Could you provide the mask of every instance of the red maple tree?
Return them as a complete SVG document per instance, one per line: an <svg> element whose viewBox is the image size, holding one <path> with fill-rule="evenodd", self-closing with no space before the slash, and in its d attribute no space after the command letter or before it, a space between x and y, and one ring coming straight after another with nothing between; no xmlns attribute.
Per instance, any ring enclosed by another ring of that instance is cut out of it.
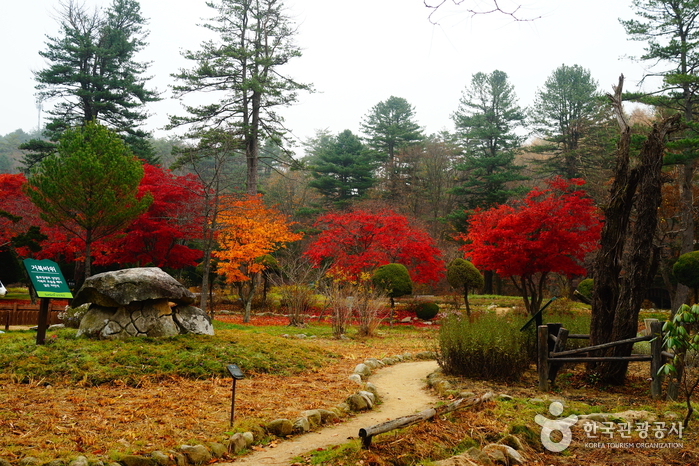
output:
<svg viewBox="0 0 699 466"><path fill-rule="evenodd" d="M95 257L93 263L97 265L122 264L149 265L178 269L187 266L195 266L203 251L186 246L186 241L201 237L202 214L198 202L201 185L192 175L175 176L170 171L159 166L144 164L144 176L139 186L138 198L150 192L154 200L148 210L135 219L133 223L123 232L95 244Z"/></svg>
<svg viewBox="0 0 699 466"><path fill-rule="evenodd" d="M488 210L476 210L470 218L468 233L456 237L464 242L465 256L481 270L491 270L503 277L510 277L522 295L528 312L533 315L540 309L546 279L552 272L570 277L587 273L583 265L584 256L597 248L601 230L600 215L592 199L580 188L585 182L578 179L567 180L556 178L547 181L548 189L534 188L523 200L494 207Z"/></svg>
<svg viewBox="0 0 699 466"><path fill-rule="evenodd" d="M0 174L0 199L2 199L0 206L0 245L4 246L9 244L13 238L28 231L29 227L34 225L38 226L41 222L38 209L34 206L22 190L22 187L26 181L24 174Z"/></svg>
<svg viewBox="0 0 699 466"><path fill-rule="evenodd" d="M0 197L2 201L0 207L0 247L11 247L19 258L26 258L62 260L71 261L75 260L83 246L78 239L69 236L57 226L50 226L41 218L39 209L33 204L25 193L23 188L27 180L23 174L0 174ZM24 236L24 241L19 239Z"/></svg>
<svg viewBox="0 0 699 466"><path fill-rule="evenodd" d="M369 272L382 265L393 263L403 264L408 270L413 281L419 283L435 283L443 276L444 266L440 251L426 232L410 225L407 218L387 209L376 213L360 210L347 212L329 213L318 219L314 227L323 230L314 242L309 246L304 254L317 266L326 261L331 261L328 273L351 280L357 280L363 272Z"/></svg>

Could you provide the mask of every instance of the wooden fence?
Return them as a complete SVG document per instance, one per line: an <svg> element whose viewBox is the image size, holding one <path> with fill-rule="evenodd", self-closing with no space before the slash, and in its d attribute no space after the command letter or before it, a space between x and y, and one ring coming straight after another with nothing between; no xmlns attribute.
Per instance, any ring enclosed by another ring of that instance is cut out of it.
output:
<svg viewBox="0 0 699 466"><path fill-rule="evenodd" d="M39 304L34 305L21 303L4 303L0 302L0 325L3 325L6 331L12 326L34 326L38 325L39 313ZM65 310L65 304L60 304L52 302L49 307L48 325L57 324L61 322L58 316Z"/></svg>
<svg viewBox="0 0 699 466"><path fill-rule="evenodd" d="M650 322L649 335L575 349L566 350L567 340L572 339L589 339L589 335L579 334L572 334L559 323L547 324L538 326L538 350L537 365L539 380L539 389L546 391L554 384L557 373L563 364L568 363L618 361L645 361L650 362L651 394L653 398L661 397L662 376L657 374L667 358L668 359L674 358L673 354L663 350L662 322ZM632 344L643 341L651 341L651 354L647 355L635 354L623 357L590 357L589 352L611 348L615 346Z"/></svg>

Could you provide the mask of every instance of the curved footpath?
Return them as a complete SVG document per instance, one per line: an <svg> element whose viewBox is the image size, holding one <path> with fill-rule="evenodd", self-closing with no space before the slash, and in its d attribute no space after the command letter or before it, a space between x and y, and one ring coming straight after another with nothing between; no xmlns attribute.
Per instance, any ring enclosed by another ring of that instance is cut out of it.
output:
<svg viewBox="0 0 699 466"><path fill-rule="evenodd" d="M424 379L438 368L437 361L418 361L402 363L382 368L376 371L369 379L377 388L381 401L373 410L358 414L339 424L320 428L320 430L297 436L279 443L274 447L268 447L239 458L229 463L218 463L219 466L262 465L289 465L294 457L313 450L344 443L351 439L358 438L359 429L422 411L431 407L439 400L425 390L426 383Z"/></svg>

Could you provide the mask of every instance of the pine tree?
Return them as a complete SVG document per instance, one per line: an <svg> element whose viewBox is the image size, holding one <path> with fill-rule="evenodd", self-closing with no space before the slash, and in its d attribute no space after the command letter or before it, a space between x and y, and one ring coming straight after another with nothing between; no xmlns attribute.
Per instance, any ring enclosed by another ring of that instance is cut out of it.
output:
<svg viewBox="0 0 699 466"><path fill-rule="evenodd" d="M537 145L531 148L536 152L551 155L540 163L547 176L561 176L567 179L585 177L593 170L610 164L609 147L603 143L595 149L585 144L585 137L592 135L601 128L610 120L610 116L603 103L597 90L598 84L592 77L590 72L578 65L568 66L563 64L552 73L537 92L534 105L531 112L531 119L536 133L544 139L545 144Z"/></svg>
<svg viewBox="0 0 699 466"><path fill-rule="evenodd" d="M474 74L470 85L463 93L458 109L452 116L464 154L461 162L455 168L463 173L461 184L453 189L453 193L460 197L462 206L469 209L477 207L488 207L503 203L518 191L510 187L510 182L526 179L520 174L522 167L514 164L515 151L524 139L513 131L521 125L525 117L523 110L518 105L513 86L510 84L506 73L496 70L489 74L481 73Z"/></svg>
<svg viewBox="0 0 699 466"><path fill-rule="evenodd" d="M314 163L311 167L311 172L314 179L308 184L317 190L330 202L339 207L347 207L353 199L361 199L375 183L374 172L378 161L373 153L365 148L360 139L349 130L346 130L329 140L323 139L320 147L315 150Z"/></svg>
<svg viewBox="0 0 699 466"><path fill-rule="evenodd" d="M81 240L85 246L85 279L91 275L91 247L93 243L125 228L130 222L147 209L153 199L149 193L137 198L139 184L145 172L141 164L116 134L105 127L89 121L85 126L65 131L59 142L57 154L47 157L33 172L27 183L27 193L32 201L42 212L42 218L52 225L57 225Z"/></svg>
<svg viewBox="0 0 699 466"><path fill-rule="evenodd" d="M403 98L391 96L386 101L378 102L364 118L361 127L362 131L366 136L367 145L382 154L388 162L392 161L397 151L409 145L419 142L423 139L419 125L414 121L415 115L414 108Z"/></svg>
<svg viewBox="0 0 699 466"><path fill-rule="evenodd" d="M149 116L143 107L146 103L161 100L156 92L146 88L148 63L136 62L135 57L146 45L147 32L143 28L147 20L141 15L139 3L135 0L114 0L104 12L97 10L91 13L73 0L69 0L63 4L60 19L60 32L58 36L48 36L45 50L38 53L49 62L49 66L35 73L39 98L44 101L61 99L49 112L50 117L46 127L46 135L53 141L57 141L63 132L72 127L95 121L108 126L119 134L137 156L153 163L153 151L148 140L151 135L140 127ZM33 149L31 144L26 148Z"/></svg>
<svg viewBox="0 0 699 466"><path fill-rule="evenodd" d="M197 106L186 106L187 116L171 116L169 127L189 126L189 137L197 139L209 129L224 130L240 141L241 150L244 154L247 168L246 190L249 195L257 194L260 141L268 138L281 148L286 132L282 118L275 112L276 108L292 105L297 99L297 93L302 90L311 91L310 85L300 83L282 74L282 67L302 54L293 41L296 31L288 17L280 0L221 0L207 4L217 12L204 26L218 36L218 40L202 42L199 51L187 51L182 56L195 63L194 67L173 75L180 83L172 88L178 98L193 93L210 92L214 97L210 103Z"/></svg>
<svg viewBox="0 0 699 466"><path fill-rule="evenodd" d="M362 132L366 135L366 142L369 147L377 152L378 157L383 160L384 164L381 172L385 181L383 188L384 196L390 198L399 197L407 181L403 179L409 169L401 158L405 151L424 139L419 126L415 119L414 109L406 99L392 96L385 100L375 105L365 117L361 125Z"/></svg>

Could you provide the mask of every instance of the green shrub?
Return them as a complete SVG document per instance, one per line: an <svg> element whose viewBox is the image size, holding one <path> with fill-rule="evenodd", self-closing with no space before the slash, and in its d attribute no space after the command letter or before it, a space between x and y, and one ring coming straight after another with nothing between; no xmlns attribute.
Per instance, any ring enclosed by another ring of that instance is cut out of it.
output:
<svg viewBox="0 0 699 466"><path fill-rule="evenodd" d="M464 298L467 314L470 315L470 304L468 298L469 290L478 290L484 286L484 277L476 267L469 261L460 258L456 258L450 262L447 268L447 280L451 287L462 292Z"/></svg>
<svg viewBox="0 0 699 466"><path fill-rule="evenodd" d="M518 380L528 367L535 342L532 332L521 332L520 329L526 319L517 317L509 318L499 317L493 314L483 314L472 322L468 318L453 313L441 321L439 336L439 363L445 373L449 374L489 380Z"/></svg>
<svg viewBox="0 0 699 466"><path fill-rule="evenodd" d="M413 286L408 270L404 265L396 263L389 263L378 268L372 275L372 281L374 285L379 287L385 291L390 298L395 298L411 294L413 291Z"/></svg>
<svg viewBox="0 0 699 466"><path fill-rule="evenodd" d="M577 290L581 295L590 300L592 299L593 288L594 280L590 278L588 278L581 281L578 285Z"/></svg>
<svg viewBox="0 0 699 466"><path fill-rule="evenodd" d="M415 307L415 313L418 318L425 321L429 320L435 317L439 313L440 309L436 303L432 302L424 302L418 303Z"/></svg>

